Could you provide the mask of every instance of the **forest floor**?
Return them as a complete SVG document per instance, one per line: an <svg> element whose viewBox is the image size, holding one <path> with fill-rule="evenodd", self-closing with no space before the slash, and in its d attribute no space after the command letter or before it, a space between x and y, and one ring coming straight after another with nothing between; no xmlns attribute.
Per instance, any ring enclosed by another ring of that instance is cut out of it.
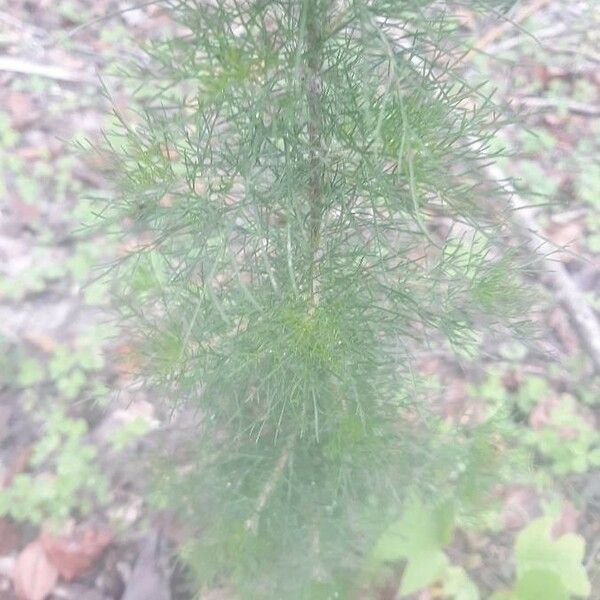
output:
<svg viewBox="0 0 600 600"><path fill-rule="evenodd" d="M14 581L24 598L35 598L30 576L51 599L118 600L131 576L140 540L164 524L160 513L149 508L141 492L148 475L136 460L160 433L169 430L168 417L128 378L127 345L107 316L109 289L96 277L100 265L121 251L116 241L84 228L94 215L94 196L111 194L103 164L95 155L81 151L77 144L99 139L102 130L111 131L110 104L102 93L101 76L118 107L127 105L128 93L114 76L116 66L140 41L157 35L170 24L159 3L128 11L134 3L119 0L14 0L0 6L0 487L8 491L0 505L0 600L15 599ZM534 279L541 293L536 317L540 330L539 353L516 341L499 348L479 347L477 356L459 360L441 354L423 356L419 369L446 407L448 420L474 420L486 404L500 401L515 407L515 427L539 461L529 475L498 488L493 529L461 532L449 552L475 579L484 593L510 583L514 569L513 550L515 535L540 514L553 515L556 533L578 533L586 539L585 565L592 584L592 598L600 598L600 386L588 353L568 311L558 301L556 291ZM519 25L500 25L462 13L462 26L479 51L465 57L465 68L497 89L498 99L520 115L504 134L516 156L499 161L505 175L516 178L519 193L535 208L536 226L556 251L551 255L581 291L581 300L600 318L600 11L590 0L523 0L512 15ZM434 587L417 596L421 600L441 597ZM166 532L170 544L177 542L178 532L172 527Z"/></svg>

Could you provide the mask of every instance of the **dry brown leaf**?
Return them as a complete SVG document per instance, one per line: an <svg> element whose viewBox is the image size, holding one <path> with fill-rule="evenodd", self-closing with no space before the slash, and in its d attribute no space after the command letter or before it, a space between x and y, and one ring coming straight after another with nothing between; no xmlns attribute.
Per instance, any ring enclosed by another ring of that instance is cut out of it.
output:
<svg viewBox="0 0 600 600"><path fill-rule="evenodd" d="M502 506L500 516L502 522L505 528L513 531L520 530L533 519L541 514L541 504L539 496L533 488L515 485L506 488L502 492Z"/></svg>
<svg viewBox="0 0 600 600"><path fill-rule="evenodd" d="M42 331L30 331L23 334L23 339L33 345L40 350L46 353L51 353L57 348L57 339Z"/></svg>
<svg viewBox="0 0 600 600"><path fill-rule="evenodd" d="M566 407L575 415L585 422L592 428L596 428L596 421L592 412L585 406L579 403L571 396L567 394L563 394L559 396L552 395L541 399L532 410L529 416L529 423L533 430L539 430L549 427L554 429L563 440L571 440L576 439L579 435L579 426L566 423L557 423L555 419L560 410Z"/></svg>
<svg viewBox="0 0 600 600"><path fill-rule="evenodd" d="M13 412L12 408L6 404L4 405L0 405L0 444L6 440L11 434L10 426L10 422ZM4 475L3 472L0 478L3 482ZM2 465L2 470L4 470L4 465Z"/></svg>
<svg viewBox="0 0 600 600"><path fill-rule="evenodd" d="M144 424L148 431L154 429L159 425L159 421L155 417L155 413L153 405L144 400L130 400L125 408L116 409L103 420L93 432L93 438L102 445L110 444L116 434L125 428L128 424L138 422Z"/></svg>
<svg viewBox="0 0 600 600"><path fill-rule="evenodd" d="M479 424L485 421L488 411L485 402L478 398L471 397L467 391L466 381L459 379L454 379L447 382L445 385L442 410L445 418L449 423L465 425Z"/></svg>
<svg viewBox="0 0 600 600"><path fill-rule="evenodd" d="M579 243L584 237L585 222L582 218L581 220L575 220L565 223L551 222L545 229L546 237L559 248L565 248L567 251L558 250L552 254L552 258L567 262L574 260L573 254L579 251Z"/></svg>
<svg viewBox="0 0 600 600"><path fill-rule="evenodd" d="M39 539L26 546L18 557L14 572L14 577L13 582L17 596L22 600L44 600L53 590L58 580L59 574L58 570L49 560Z"/></svg>
<svg viewBox="0 0 600 600"><path fill-rule="evenodd" d="M64 579L70 581L87 572L93 565L111 541L113 536L108 529L87 527L75 529L70 535L56 535L44 530L40 537L41 543L49 559Z"/></svg>
<svg viewBox="0 0 600 600"><path fill-rule="evenodd" d="M578 337L566 313L558 307L548 315L548 323L555 333L567 354L572 355L576 354L580 346Z"/></svg>
<svg viewBox="0 0 600 600"><path fill-rule="evenodd" d="M0 487L6 487L10 486L15 476L26 470L33 451L33 446L27 446L19 451L17 455L13 460L0 483Z"/></svg>
<svg viewBox="0 0 600 600"><path fill-rule="evenodd" d="M522 374L513 369L511 369L502 374L501 380L504 388L510 393L514 393L518 391L522 383Z"/></svg>
<svg viewBox="0 0 600 600"><path fill-rule="evenodd" d="M555 539L569 533L576 533L578 521L580 515L580 511L575 506L572 502L564 499L560 514L557 519L553 524L552 529L552 534Z"/></svg>
<svg viewBox="0 0 600 600"><path fill-rule="evenodd" d="M10 92L5 102L11 117L11 125L13 129L20 130L24 129L32 123L39 117L39 113L35 109L30 95L18 91Z"/></svg>
<svg viewBox="0 0 600 600"><path fill-rule="evenodd" d="M17 195L9 195L9 202L12 214L20 221L24 223L29 223L38 219L42 214L38 207L24 201Z"/></svg>
<svg viewBox="0 0 600 600"><path fill-rule="evenodd" d="M561 405L561 399L553 395L552 395L540 399L532 410L529 416L529 424L532 429L537 430L552 426L553 422L553 414Z"/></svg>
<svg viewBox="0 0 600 600"><path fill-rule="evenodd" d="M114 365L114 366L119 375L126 377L139 371L140 362L139 361L139 357L134 348L125 342L116 347L117 358Z"/></svg>
<svg viewBox="0 0 600 600"><path fill-rule="evenodd" d="M0 556L11 554L19 548L21 536L19 530L15 524L6 518L0 518Z"/></svg>
<svg viewBox="0 0 600 600"><path fill-rule="evenodd" d="M423 358L419 363L418 367L420 374L426 377L428 376L432 376L441 371L441 358L431 355L430 355Z"/></svg>

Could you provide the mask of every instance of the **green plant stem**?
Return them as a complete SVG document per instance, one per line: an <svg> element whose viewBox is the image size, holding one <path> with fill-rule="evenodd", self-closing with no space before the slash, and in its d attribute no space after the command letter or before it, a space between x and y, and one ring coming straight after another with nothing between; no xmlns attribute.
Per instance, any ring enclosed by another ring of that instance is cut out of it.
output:
<svg viewBox="0 0 600 600"><path fill-rule="evenodd" d="M321 68L322 62L321 47L323 23L326 19L325 0L307 0L306 7L307 14L306 21L306 50L308 59L307 63L306 92L308 104L309 177L308 182L308 199L310 210L310 238L311 260L309 276L309 300L311 311L318 305L318 268L321 224L323 213L323 181L322 140L321 135L323 130L322 103L322 87Z"/></svg>

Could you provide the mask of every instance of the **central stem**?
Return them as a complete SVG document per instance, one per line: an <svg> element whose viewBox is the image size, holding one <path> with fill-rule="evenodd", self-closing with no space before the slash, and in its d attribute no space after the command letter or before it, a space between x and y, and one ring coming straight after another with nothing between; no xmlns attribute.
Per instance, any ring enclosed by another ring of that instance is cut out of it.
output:
<svg viewBox="0 0 600 600"><path fill-rule="evenodd" d="M308 188L310 249L309 296L311 311L318 305L318 273L319 251L323 210L323 191L322 132L323 124L322 101L322 31L323 25L326 20L326 0L306 0L306 41L307 65L306 88L308 107L308 132L309 156L308 165L309 169Z"/></svg>
<svg viewBox="0 0 600 600"><path fill-rule="evenodd" d="M305 11L305 38L306 68L305 79L308 114L307 132L308 136L308 188L310 260L308 290L309 298L309 312L313 314L319 302L318 291L319 251L323 210L323 187L322 134L323 117L322 110L322 30L326 17L326 5L330 0L306 0L304 7ZM289 461L291 452L297 436L291 435L282 450L270 475L257 498L253 514L245 522L246 529L256 534L260 516L279 482Z"/></svg>

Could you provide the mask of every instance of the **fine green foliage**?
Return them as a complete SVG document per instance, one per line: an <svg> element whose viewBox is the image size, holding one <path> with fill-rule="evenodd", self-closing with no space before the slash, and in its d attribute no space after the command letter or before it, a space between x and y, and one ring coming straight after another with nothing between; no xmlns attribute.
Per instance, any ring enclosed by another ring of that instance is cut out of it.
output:
<svg viewBox="0 0 600 600"><path fill-rule="evenodd" d="M422 395L414 367L413 353L431 344L447 345L469 356L482 338L518 325L526 312L515 249L504 247L499 237L509 204L497 186L486 181L480 169L495 157L490 147L498 120L491 100L464 84L452 68L460 49L452 15L430 0L176 1L170 0L176 33L151 45L128 76L137 85L138 110L116 115L119 127L106 138L106 154L112 162L116 193L101 214L109 228L128 238L129 253L111 269L119 312L148 387L171 401L175 413L198 416L181 470L165 460L158 502L175 509L193 534L182 552L202 586L232 584L241 598L350 598L357 594L356 575L383 532L402 516L404 499L422 491L426 497L466 496L470 503L499 463L494 434L448 428ZM507 2L480 1L471 5L496 10ZM416 573L404 586L415 590L425 579Z"/></svg>
<svg viewBox="0 0 600 600"><path fill-rule="evenodd" d="M536 520L529 524L518 536L515 548L516 574L517 578L514 590L510 592L499 592L493 596L493 600L537 600L541 598L555 600L568 600L573 597L588 597L590 593L590 582L582 562L584 557L585 543L581 536L574 534L566 534L555 540L551 534L552 520L545 517Z"/></svg>

